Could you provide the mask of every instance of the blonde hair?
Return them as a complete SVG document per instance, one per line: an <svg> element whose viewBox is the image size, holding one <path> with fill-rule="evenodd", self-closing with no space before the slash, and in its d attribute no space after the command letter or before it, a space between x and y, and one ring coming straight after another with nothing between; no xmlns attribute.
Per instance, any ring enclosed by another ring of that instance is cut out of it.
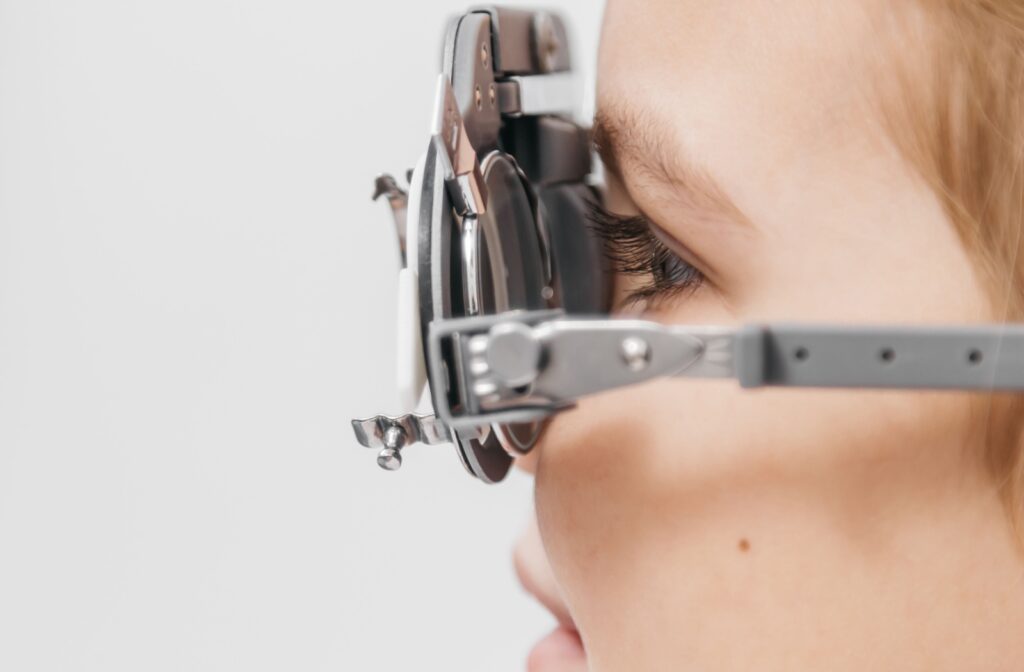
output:
<svg viewBox="0 0 1024 672"><path fill-rule="evenodd" d="M887 69L880 78L895 87L882 96L889 133L899 149L935 192L990 291L995 319L1018 321L1024 319L1024 221L1024 3L1016 0L918 0L913 3L893 3L899 26L891 33L900 52L877 64ZM978 399L986 441L986 462L1002 494L1018 533L1024 530L1024 397L1013 395L990 395Z"/></svg>

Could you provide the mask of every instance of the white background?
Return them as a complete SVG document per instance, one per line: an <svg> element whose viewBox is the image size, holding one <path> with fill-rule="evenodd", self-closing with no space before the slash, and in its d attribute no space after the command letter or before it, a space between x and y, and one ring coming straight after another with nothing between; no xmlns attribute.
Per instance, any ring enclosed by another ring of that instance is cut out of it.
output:
<svg viewBox="0 0 1024 672"><path fill-rule="evenodd" d="M369 201L373 176L382 169L402 173L424 149L446 15L464 7L453 1L229 0L122 1L0 0L0 670L520 670L531 644L552 622L516 588L509 557L511 545L529 510L532 483L521 475L490 489L464 476L451 447L410 449L403 472L385 475L351 437L349 418L393 409L395 254L386 205ZM551 1L573 23L578 64L591 75L601 10L596 0Z"/></svg>

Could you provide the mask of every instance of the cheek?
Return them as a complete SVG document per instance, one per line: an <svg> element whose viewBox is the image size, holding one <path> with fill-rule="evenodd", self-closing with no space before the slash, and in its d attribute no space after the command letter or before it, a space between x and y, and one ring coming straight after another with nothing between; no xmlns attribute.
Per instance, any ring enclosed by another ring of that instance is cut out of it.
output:
<svg viewBox="0 0 1024 672"><path fill-rule="evenodd" d="M551 422L538 448L536 503L543 541L581 632L596 631L614 613L617 619L643 607L635 601L650 589L637 583L654 580L667 545L687 547L727 512L731 522L764 514L752 493L772 493L832 516L829 524L839 528L855 525L848 504L890 487L896 492L900 473L919 475L923 469L945 470L963 458L970 422L970 407L966 396L888 392L766 390L744 391L725 381L663 381L592 398ZM733 545L748 529L721 529Z"/></svg>

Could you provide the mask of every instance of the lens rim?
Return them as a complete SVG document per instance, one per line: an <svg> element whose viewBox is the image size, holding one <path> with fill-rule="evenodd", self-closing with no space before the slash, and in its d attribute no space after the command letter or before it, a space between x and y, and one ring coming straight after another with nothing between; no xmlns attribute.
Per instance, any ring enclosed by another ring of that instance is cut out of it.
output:
<svg viewBox="0 0 1024 672"><path fill-rule="evenodd" d="M550 288L550 264L541 224L538 201L528 180L512 155L494 150L485 157L481 164L481 170L489 195L487 211L475 220L466 219L462 221L463 285L466 296L466 316L484 315L519 310L539 310L549 308ZM492 434L504 451L513 457L527 454L534 447L541 433L542 422L491 425Z"/></svg>

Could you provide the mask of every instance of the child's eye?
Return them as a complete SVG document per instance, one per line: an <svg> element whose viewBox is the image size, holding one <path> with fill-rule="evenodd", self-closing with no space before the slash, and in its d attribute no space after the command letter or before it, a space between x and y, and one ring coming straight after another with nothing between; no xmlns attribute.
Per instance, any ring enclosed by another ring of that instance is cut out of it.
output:
<svg viewBox="0 0 1024 672"><path fill-rule="evenodd" d="M681 294L695 291L704 281L704 275L696 268L682 259L668 248L653 232L650 222L643 216L624 216L611 213L599 204L593 204L588 215L592 228L603 242L606 255L616 273L644 277L644 282L630 291L625 300L626 305L643 302L648 305Z"/></svg>
<svg viewBox="0 0 1024 672"><path fill-rule="evenodd" d="M661 260L659 268L655 271L654 275L656 279L674 287L687 284L692 284L695 279L695 274L699 273L696 268L681 259L676 255L670 251L666 250L668 254ZM661 244L660 240L657 244Z"/></svg>

